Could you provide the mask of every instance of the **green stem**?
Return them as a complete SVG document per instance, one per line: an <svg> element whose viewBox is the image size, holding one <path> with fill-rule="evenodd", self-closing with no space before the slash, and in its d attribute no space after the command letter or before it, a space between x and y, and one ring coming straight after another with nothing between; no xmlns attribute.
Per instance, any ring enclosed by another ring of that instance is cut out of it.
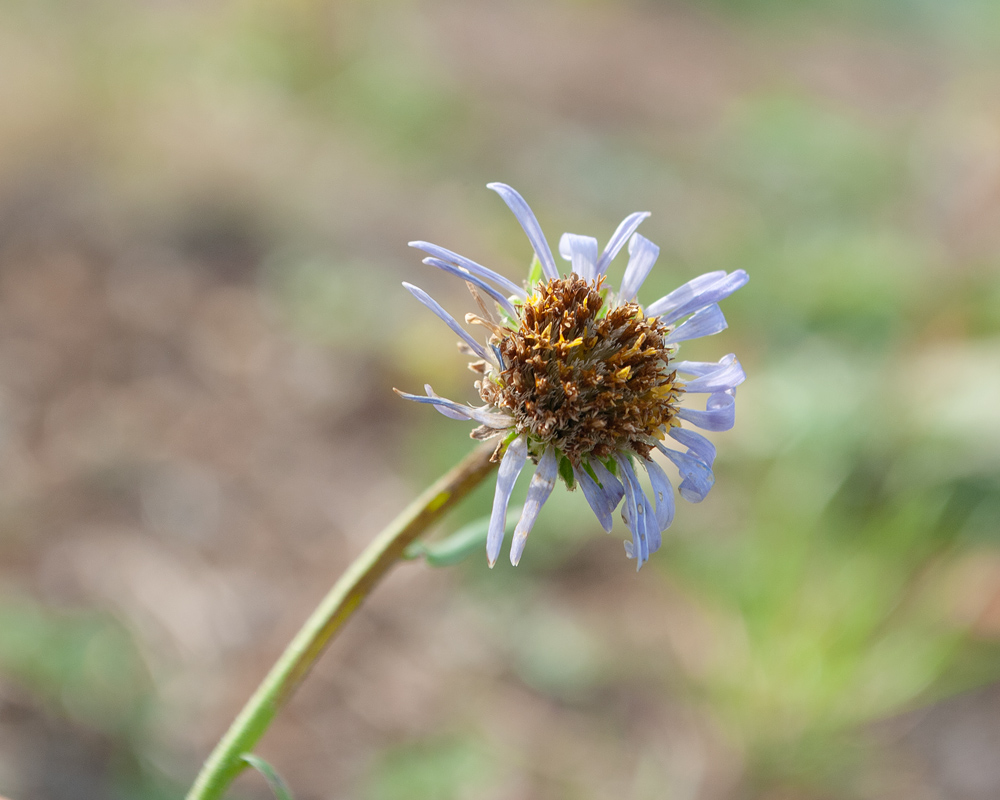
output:
<svg viewBox="0 0 1000 800"><path fill-rule="evenodd" d="M472 491L497 466L489 460L494 447L487 445L474 451L415 500L379 534L349 567L310 616L240 712L222 739L207 759L186 800L214 800L222 795L231 782L248 765L240 757L250 752L266 730L280 708L294 691L336 633L378 581L401 556L405 548L447 511Z"/></svg>

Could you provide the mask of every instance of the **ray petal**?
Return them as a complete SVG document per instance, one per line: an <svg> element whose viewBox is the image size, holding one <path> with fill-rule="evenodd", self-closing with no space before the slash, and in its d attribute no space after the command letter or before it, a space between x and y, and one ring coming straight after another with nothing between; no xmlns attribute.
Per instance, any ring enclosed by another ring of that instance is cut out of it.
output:
<svg viewBox="0 0 1000 800"><path fill-rule="evenodd" d="M572 271L585 280L592 281L596 278L596 266L598 255L598 243L597 238L568 233L564 233L560 240L559 248L560 254L565 260L570 261Z"/></svg>
<svg viewBox="0 0 1000 800"><path fill-rule="evenodd" d="M670 344L716 334L727 328L727 322L718 304L714 304L702 309L690 317L673 331L664 337L664 342Z"/></svg>
<svg viewBox="0 0 1000 800"><path fill-rule="evenodd" d="M511 187L504 183L487 183L487 187L498 193L514 214L528 238L541 264L543 272L548 279L559 279L559 273L549 245L535 216L530 207L520 194Z"/></svg>
<svg viewBox="0 0 1000 800"><path fill-rule="evenodd" d="M636 233L632 237L629 243L629 249L630 257L622 281L619 296L621 302L632 302L656 261L660 251L659 247L641 235Z"/></svg>
<svg viewBox="0 0 1000 800"><path fill-rule="evenodd" d="M494 500L487 540L487 553L489 566L492 568L496 563L503 541L506 523L507 508L514 485L527 459L527 445L524 437L517 437L509 444L499 467Z"/></svg>
<svg viewBox="0 0 1000 800"><path fill-rule="evenodd" d="M648 522L651 517L647 512L648 501L644 502L644 496L640 485L631 463L626 456L616 453L614 457L622 473L624 487L625 505L623 509L623 516L633 535L631 552L637 561L637 571L648 559L649 553Z"/></svg>
<svg viewBox="0 0 1000 800"><path fill-rule="evenodd" d="M510 294L518 297L523 300L528 296L525 290L502 275L465 257L437 245L423 241L411 241L409 245L428 254L466 270L480 277L491 281Z"/></svg>
<svg viewBox="0 0 1000 800"><path fill-rule="evenodd" d="M748 282L748 274L743 270L737 270L727 275L721 271L708 273L692 280L650 305L646 313L651 316L660 316L663 324L671 324L684 316L713 303L717 303L729 296Z"/></svg>
<svg viewBox="0 0 1000 800"><path fill-rule="evenodd" d="M614 258L644 219L650 216L650 212L634 212L625 218L618 226L598 260L595 277L603 275Z"/></svg>
<svg viewBox="0 0 1000 800"><path fill-rule="evenodd" d="M713 465L716 455L716 448L706 437L694 431L685 428L675 427L670 429L669 434L673 439L688 448L688 452L705 463L710 469Z"/></svg>
<svg viewBox="0 0 1000 800"><path fill-rule="evenodd" d="M484 360L496 365L495 356L472 337L457 321L423 290L404 281L403 286L421 302L447 324L470 348L475 354Z"/></svg>
<svg viewBox="0 0 1000 800"><path fill-rule="evenodd" d="M587 501L604 530L610 534L613 527L613 512L618 502L621 498L594 481L581 465L580 467L574 467L574 475L582 490Z"/></svg>
<svg viewBox="0 0 1000 800"><path fill-rule="evenodd" d="M430 257L423 259L423 263L436 267L476 286L487 294L513 319L517 319L517 313L507 297L478 277L441 259Z"/></svg>
<svg viewBox="0 0 1000 800"><path fill-rule="evenodd" d="M719 362L716 369L684 384L684 391L692 393L713 393L732 389L744 382L746 378L744 370L734 355L729 355Z"/></svg>
<svg viewBox="0 0 1000 800"><path fill-rule="evenodd" d="M683 407L678 410L677 416L705 430L714 431L726 431L733 427L735 420L735 397L725 392L720 392L710 396L705 412Z"/></svg>
<svg viewBox="0 0 1000 800"><path fill-rule="evenodd" d="M658 442L656 447L677 467L682 479L679 491L682 497L693 503L701 502L708 493L714 484L714 475L710 467L703 461L691 455L673 450Z"/></svg>
<svg viewBox="0 0 1000 800"><path fill-rule="evenodd" d="M645 460L643 464L647 472L654 493L655 505L655 519L660 532L667 529L672 523L675 510L673 488L667 475L659 465L651 460ZM654 548L650 547L653 553Z"/></svg>
<svg viewBox="0 0 1000 800"><path fill-rule="evenodd" d="M537 518L542 506L553 491L557 477L558 459L555 449L550 446L544 452L530 481L522 513L514 533L510 553L510 559L513 566L518 564L526 543L527 537Z"/></svg>

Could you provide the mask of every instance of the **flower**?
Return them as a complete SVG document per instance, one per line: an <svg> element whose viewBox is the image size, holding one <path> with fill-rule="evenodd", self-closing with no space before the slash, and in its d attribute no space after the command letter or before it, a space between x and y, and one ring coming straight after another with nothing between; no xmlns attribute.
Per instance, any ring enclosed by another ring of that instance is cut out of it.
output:
<svg viewBox="0 0 1000 800"><path fill-rule="evenodd" d="M715 363L675 360L680 342L718 333L728 326L717 303L748 282L745 270L710 272L694 279L644 308L635 296L659 255L659 247L635 232L649 212L635 212L623 220L600 255L596 238L564 233L558 250L572 271L561 274L537 220L522 196L504 183L490 183L518 219L535 252L531 276L521 287L493 270L436 245L418 240L409 244L429 255L423 262L465 280L483 315L466 314L466 322L486 328L486 341L481 343L424 291L409 283L402 284L460 337L460 350L476 358L469 366L479 376L474 384L485 404L475 408L440 397L426 384L424 396L395 391L408 400L434 405L447 418L479 422L471 437L482 440L500 437L494 456L500 463L487 541L488 565L494 566L503 542L508 504L514 485L528 458L536 465L510 549L511 563L518 564L529 532L560 476L571 490L578 484L604 530L611 532L615 507L624 499L622 517L633 535L624 548L639 568L658 547L674 516L673 488L667 474L650 456L657 449L677 468L681 479L677 490L688 502L701 502L714 483L715 446L701 434L682 426L682 421L708 431L726 431L734 425L736 387L745 379L744 371L732 353ZM630 257L617 293L606 286L606 269L627 241ZM689 395L708 395L703 411L682 405ZM640 483L636 464L644 468L652 490L652 502Z"/></svg>

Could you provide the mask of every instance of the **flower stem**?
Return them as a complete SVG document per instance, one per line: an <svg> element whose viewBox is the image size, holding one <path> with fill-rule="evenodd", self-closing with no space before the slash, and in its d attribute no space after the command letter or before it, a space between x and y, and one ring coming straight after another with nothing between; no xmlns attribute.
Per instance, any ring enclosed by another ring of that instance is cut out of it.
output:
<svg viewBox="0 0 1000 800"><path fill-rule="evenodd" d="M231 782L247 765L240 756L251 751L266 730L280 708L295 690L330 641L378 581L401 556L405 548L448 510L471 492L497 466L489 460L494 446L486 445L474 451L415 500L379 534L347 569L305 623L240 712L224 736L208 758L187 796L187 800L214 800L222 795Z"/></svg>

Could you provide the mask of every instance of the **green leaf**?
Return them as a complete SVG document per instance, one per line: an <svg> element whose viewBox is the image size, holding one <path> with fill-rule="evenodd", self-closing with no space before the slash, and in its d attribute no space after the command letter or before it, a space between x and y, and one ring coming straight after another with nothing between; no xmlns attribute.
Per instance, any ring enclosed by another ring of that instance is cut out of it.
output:
<svg viewBox="0 0 1000 800"><path fill-rule="evenodd" d="M469 523L444 539L430 543L416 542L409 546L404 554L405 559L414 559L423 557L429 565L436 567L452 566L464 560L474 551L484 549L488 533L490 517L484 516ZM508 509L506 533L510 534L521 512L521 508Z"/></svg>
<svg viewBox="0 0 1000 800"><path fill-rule="evenodd" d="M286 783L272 766L267 762L261 758L251 753L241 755L241 759L261 773L269 785L276 799L277 800L293 800L291 792Z"/></svg>
<svg viewBox="0 0 1000 800"><path fill-rule="evenodd" d="M542 266L536 254L532 259L529 269L529 272L527 282L529 295L531 291L531 287L542 280L543 273L542 270Z"/></svg>
<svg viewBox="0 0 1000 800"><path fill-rule="evenodd" d="M558 467L559 474L562 478L569 490L573 490L575 486L575 478L572 465L570 461L566 457L561 455Z"/></svg>

